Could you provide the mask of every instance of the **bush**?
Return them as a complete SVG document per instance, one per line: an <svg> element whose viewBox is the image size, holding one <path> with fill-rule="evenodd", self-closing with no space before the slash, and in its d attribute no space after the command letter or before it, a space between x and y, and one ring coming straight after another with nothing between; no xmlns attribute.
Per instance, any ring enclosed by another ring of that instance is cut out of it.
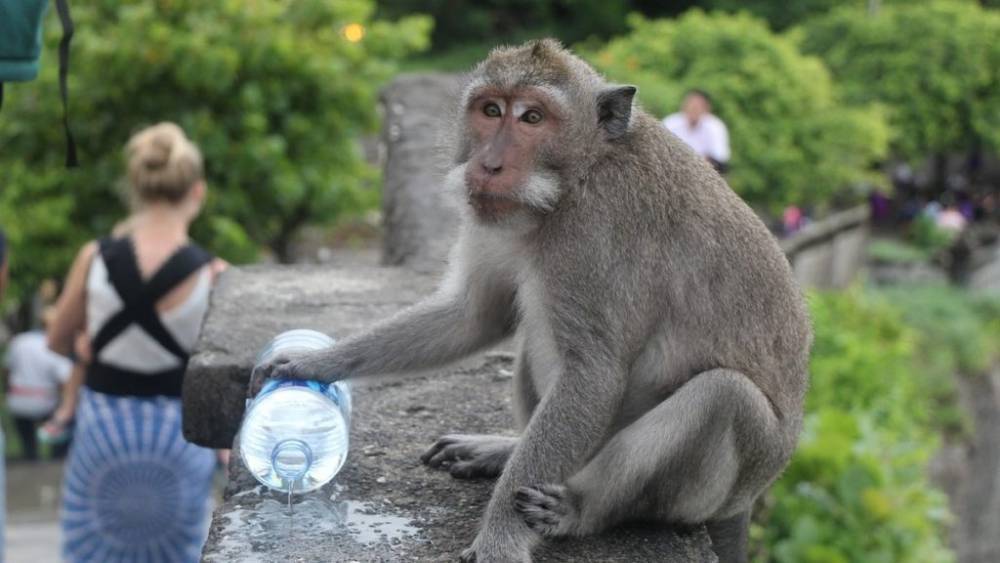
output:
<svg viewBox="0 0 1000 563"><path fill-rule="evenodd" d="M918 161L932 153L969 150L981 147L1000 151L1000 69L1000 12L983 8L974 2L936 1L902 3L882 7L874 16L859 8L847 6L806 22L793 34L805 52L821 56L843 89L846 101L853 103L879 102L887 106L893 131L892 143L895 151L912 161Z"/></svg>
<svg viewBox="0 0 1000 563"><path fill-rule="evenodd" d="M728 180L734 189L752 204L776 211L788 204L821 204L859 182L875 180L868 168L884 154L889 133L877 108L847 108L839 103L828 73L819 59L801 55L791 41L769 31L765 23L746 14L732 15L694 10L675 20L648 20L636 15L630 18L632 32L587 57L613 80L639 85L639 99L653 114L662 115L676 111L684 91L695 87L707 90L714 99L714 111L728 124L733 152Z"/></svg>
<svg viewBox="0 0 1000 563"><path fill-rule="evenodd" d="M867 250L867 254L870 259L883 263L905 264L926 262L931 259L931 254L927 249L902 241L881 239L872 241Z"/></svg>
<svg viewBox="0 0 1000 563"><path fill-rule="evenodd" d="M932 257L937 253L950 246L956 237L956 233L938 227L935 220L931 217L926 215L919 215L909 226L906 234L907 238L913 245L922 250Z"/></svg>
<svg viewBox="0 0 1000 563"><path fill-rule="evenodd" d="M809 17L826 12L835 7L843 4L845 0L798 0L794 2L784 2L772 0L708 0L705 4L709 8L731 11L746 11L767 21L774 30L782 30ZM862 4L863 0L853 0L857 4Z"/></svg>
<svg viewBox="0 0 1000 563"><path fill-rule="evenodd" d="M899 310L905 322L916 329L918 336L917 355L921 373L928 373L937 378L944 378L956 374L975 376L983 373L1000 360L1000 299L984 294L973 294L948 286L927 286L923 287L890 288L880 291L887 301Z"/></svg>
<svg viewBox="0 0 1000 563"><path fill-rule="evenodd" d="M378 173L363 162L357 136L376 127L376 87L392 73L397 60L427 45L430 20L417 16L392 23L371 20L371 0L298 0L294 2L247 1L149 0L124 2L105 0L73 6L77 32L73 41L70 80L72 125L80 147L82 168L70 172L62 168L64 157L54 49L60 34L53 15L49 20L43 75L36 83L8 85L0 126L0 219L11 236L13 281L22 294L44 277L60 277L81 242L109 229L124 213L117 186L124 171L122 147L136 129L164 120L176 121L202 147L206 161L209 198L203 218L195 225L195 236L226 258L243 261L255 258L258 245L267 245L283 259L292 236L304 223L333 220L339 215L376 204ZM361 22L368 31L361 42L350 42L340 33L346 23Z"/></svg>
<svg viewBox="0 0 1000 563"><path fill-rule="evenodd" d="M951 392L951 373L936 380L917 370L920 334L904 322L901 312L881 298L854 291L840 294L815 292L809 299L816 334L811 363L811 386L807 398L805 428L798 449L785 473L762 502L761 524L753 533L760 546L758 560L785 562L936 562L953 560L945 538L949 519L945 496L931 486L926 475L927 465L938 444L938 431L944 422L935 410L941 397Z"/></svg>

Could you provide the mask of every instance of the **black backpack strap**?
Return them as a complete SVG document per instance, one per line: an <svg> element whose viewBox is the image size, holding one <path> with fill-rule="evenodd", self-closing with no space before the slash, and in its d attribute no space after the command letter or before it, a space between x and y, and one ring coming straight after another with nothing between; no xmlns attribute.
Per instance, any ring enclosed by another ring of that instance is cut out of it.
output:
<svg viewBox="0 0 1000 563"><path fill-rule="evenodd" d="M177 251L167 260L146 284L147 297L155 303L177 285L198 270L213 260L213 256L196 244L188 244Z"/></svg>
<svg viewBox="0 0 1000 563"><path fill-rule="evenodd" d="M67 79L69 64L69 51L70 43L75 31L69 7L68 0L54 0L63 31L63 36L59 45L59 84L63 107L63 122L67 145L66 167L78 167L75 141L69 126L67 94L68 94Z"/></svg>
<svg viewBox="0 0 1000 563"><path fill-rule="evenodd" d="M123 238L114 241L106 239L100 241L101 254L107 267L110 282L124 303L124 307L104 324L92 341L92 353L96 357L107 344L132 324L137 324L153 339L183 362L187 362L188 354L163 324L155 307L157 301L179 283L213 259L211 255L195 245L188 245L180 249L169 258L148 283L142 281L131 239Z"/></svg>

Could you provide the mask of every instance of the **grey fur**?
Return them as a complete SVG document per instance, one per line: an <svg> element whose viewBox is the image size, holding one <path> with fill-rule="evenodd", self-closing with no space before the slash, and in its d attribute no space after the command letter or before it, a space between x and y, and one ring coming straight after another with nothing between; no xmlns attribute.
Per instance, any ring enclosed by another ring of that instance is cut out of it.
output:
<svg viewBox="0 0 1000 563"><path fill-rule="evenodd" d="M487 475L507 458L478 535L462 559L489 562L527 561L541 535L590 534L629 519L652 519L674 523L708 523L721 561L744 561L746 524L753 502L779 474L793 452L801 426L811 332L804 303L783 253L762 223L707 164L638 107L631 108L627 130L610 142L600 121L599 97L611 87L587 65L551 40L497 50L472 73L467 96L479 85L508 86L531 84L561 91L574 118L562 123L558 139L542 149L536 167L559 177L559 197L552 209L528 211L499 224L482 224L467 216L443 288L425 302L323 352L281 360L263 370L262 376L342 378L431 367L465 356L517 331L522 348L515 376L515 415L521 427L521 439L446 436L423 457L433 466L473 462L458 473ZM471 149L458 143L456 165L460 170Z"/></svg>

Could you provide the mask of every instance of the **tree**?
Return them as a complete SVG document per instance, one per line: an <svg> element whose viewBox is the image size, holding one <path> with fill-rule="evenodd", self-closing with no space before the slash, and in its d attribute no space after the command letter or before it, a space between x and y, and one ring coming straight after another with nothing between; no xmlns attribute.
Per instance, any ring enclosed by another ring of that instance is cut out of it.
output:
<svg viewBox="0 0 1000 563"><path fill-rule="evenodd" d="M372 205L378 200L377 172L363 162L357 137L377 126L375 91L405 55L426 47L431 23L426 17L408 17L393 23L372 20L373 4L368 0L274 2L265 0L103 0L74 6L77 32L73 41L70 78L71 123L79 145L82 167L65 171L54 56L59 34L54 25L48 31L45 69L38 82L7 88L0 128L0 219L12 238L12 273L22 291L44 277L60 277L81 242L107 230L124 215L119 186L124 170L122 148L132 132L165 119L179 123L204 151L210 197L204 214L195 227L197 237L222 256L239 262L255 259L258 245L268 245L280 259L287 259L290 237L305 223L334 220L340 214ZM351 23L362 25L363 38L352 42L343 31Z"/></svg>
<svg viewBox="0 0 1000 563"><path fill-rule="evenodd" d="M567 42L579 41L593 35L604 38L625 30L625 21L631 2L627 1L608 2L603 0L379 0L378 12L389 17L397 17L413 13L425 13L433 17L435 24L433 35L433 49L438 52L464 45L490 43L518 42L529 37L541 35L554 35Z"/></svg>
<svg viewBox="0 0 1000 563"><path fill-rule="evenodd" d="M804 51L822 57L843 89L846 100L852 103L878 102L886 106L893 132L892 146L895 153L914 163L931 155L982 149L1000 151L1000 40L1000 13L979 7L975 2L937 1L884 6L873 15L863 10L847 7L835 10L828 15L807 21L792 34Z"/></svg>
<svg viewBox="0 0 1000 563"><path fill-rule="evenodd" d="M612 79L638 85L640 102L659 116L676 111L685 90L699 87L712 95L714 110L729 126L733 153L728 181L749 203L776 211L786 204L823 204L836 194L842 194L852 185L870 178L869 167L884 155L888 133L880 113L875 107L849 108L840 104L828 73L819 58L802 56L790 40L772 33L763 21L746 14L705 13L695 9L675 20L648 20L635 15L631 19L632 32L587 56Z"/></svg>
<svg viewBox="0 0 1000 563"><path fill-rule="evenodd" d="M782 0L708 0L703 3L707 9L719 9L729 11L746 11L758 17L765 19L774 30L782 30L809 17L826 12L833 8L845 4L844 0L798 0L794 2L789 2ZM867 0L851 0L854 4L861 5Z"/></svg>

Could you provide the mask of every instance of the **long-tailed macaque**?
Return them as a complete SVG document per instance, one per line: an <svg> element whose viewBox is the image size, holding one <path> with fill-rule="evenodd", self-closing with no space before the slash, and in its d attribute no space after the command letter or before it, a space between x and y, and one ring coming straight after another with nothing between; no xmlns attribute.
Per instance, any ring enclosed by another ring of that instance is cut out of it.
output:
<svg viewBox="0 0 1000 563"><path fill-rule="evenodd" d="M458 131L453 165L445 181L467 199L461 232L440 290L424 301L325 351L277 360L264 370L263 377L324 377L329 380L432 367L461 358L515 333L521 342L513 386L519 438L459 434L442 437L422 458L431 467L448 468L455 477L499 476L479 532L462 559L482 563L531 561L531 550L542 537L592 534L630 519L706 524L721 561L745 561L748 520L754 500L775 480L793 453L801 427L811 330L802 296L778 244L751 210L705 162L634 104L635 87L609 84L587 64L550 39L496 50L470 74L455 120Z"/></svg>

